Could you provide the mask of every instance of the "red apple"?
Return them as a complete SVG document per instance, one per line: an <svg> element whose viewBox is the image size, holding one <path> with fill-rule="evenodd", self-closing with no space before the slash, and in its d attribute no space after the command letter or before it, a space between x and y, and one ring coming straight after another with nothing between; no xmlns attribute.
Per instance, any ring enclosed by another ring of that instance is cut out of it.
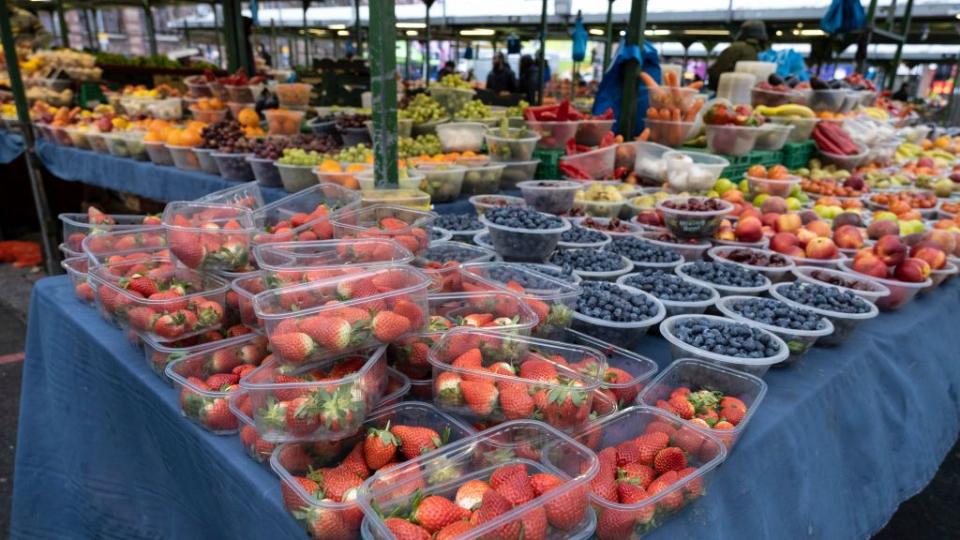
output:
<svg viewBox="0 0 960 540"><path fill-rule="evenodd" d="M871 276L879 278L888 278L888 270L886 264L870 250L863 250L856 255L851 266L856 271Z"/></svg>
<svg viewBox="0 0 960 540"><path fill-rule="evenodd" d="M805 252L807 257L817 259L833 259L837 257L839 253L837 246L831 239L823 237L815 237L806 245Z"/></svg>
<svg viewBox="0 0 960 540"><path fill-rule="evenodd" d="M775 226L776 232L796 232L802 227L803 223L799 215L795 214L782 214L777 219Z"/></svg>
<svg viewBox="0 0 960 540"><path fill-rule="evenodd" d="M858 249L862 247L864 242L863 236L858 228L852 225L842 225L835 230L833 234L833 239L837 246L844 249Z"/></svg>
<svg viewBox="0 0 960 540"><path fill-rule="evenodd" d="M768 213L784 214L788 212L788 208L784 199L778 196L772 196L764 200L760 207L760 211L765 214Z"/></svg>
<svg viewBox="0 0 960 540"><path fill-rule="evenodd" d="M784 255L791 257L802 258L807 258L806 253L801 247L797 245L798 246L790 246L780 253Z"/></svg>
<svg viewBox="0 0 960 540"><path fill-rule="evenodd" d="M897 235L887 235L879 238L874 246L874 251L879 258L888 266L895 266L905 259L907 254L907 247Z"/></svg>
<svg viewBox="0 0 960 540"><path fill-rule="evenodd" d="M741 220L749 217L754 217L759 219L761 217L762 213L754 207L750 206L744 208L742 212L738 215Z"/></svg>
<svg viewBox="0 0 960 540"><path fill-rule="evenodd" d="M763 235L762 228L763 225L760 219L753 217L746 217L739 220L734 230L734 233L737 239L742 242L756 242L762 239Z"/></svg>
<svg viewBox="0 0 960 540"><path fill-rule="evenodd" d="M796 235L789 233L777 233L771 238L770 245L770 249L782 253L787 253L790 248L799 248L799 241Z"/></svg>
<svg viewBox="0 0 960 540"><path fill-rule="evenodd" d="M940 229L934 229L924 234L922 240L924 242L929 242L934 244L947 254L953 253L957 246L954 234L949 231Z"/></svg>
<svg viewBox="0 0 960 540"><path fill-rule="evenodd" d="M894 272L894 277L899 280L907 282L923 282L928 278L931 272L931 266L924 260L916 258L907 258L898 264Z"/></svg>

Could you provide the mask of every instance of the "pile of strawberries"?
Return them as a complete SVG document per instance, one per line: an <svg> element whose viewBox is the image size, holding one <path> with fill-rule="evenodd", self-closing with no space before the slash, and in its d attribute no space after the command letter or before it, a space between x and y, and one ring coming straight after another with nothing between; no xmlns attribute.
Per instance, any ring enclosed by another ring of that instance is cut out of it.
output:
<svg viewBox="0 0 960 540"><path fill-rule="evenodd" d="M411 498L409 504L391 511L384 524L396 538L406 540L451 540L483 526L524 505L530 506L519 512L515 518L497 526L484 537L506 540L545 540L549 536L562 537L566 532L576 530L585 519L588 505L588 491L584 486L566 490L564 480L553 474L542 472L531 474L525 463L499 466L487 480L471 479L459 486L453 499L438 495L428 495L418 489ZM556 490L566 491L559 495L553 494L545 503L528 505Z"/></svg>
<svg viewBox="0 0 960 540"><path fill-rule="evenodd" d="M429 233L424 227L413 225L395 217L386 217L381 219L374 225L358 231L351 230L343 232L342 237L347 238L351 237L362 238L387 238L395 241L415 255L419 254L429 246Z"/></svg>
<svg viewBox="0 0 960 540"><path fill-rule="evenodd" d="M570 326L572 320L573 310L560 302L547 303L533 295L527 294L525 288L515 281L511 280L504 285L506 289L514 292L520 295L524 302L537 316L539 321L533 330L534 335L546 338L553 336L558 332ZM489 286L470 279L463 280L462 289L467 292L490 290Z"/></svg>
<svg viewBox="0 0 960 540"><path fill-rule="evenodd" d="M356 441L324 441L289 444L281 448L278 455L278 462L292 477L282 483L281 488L284 505L293 515L304 522L308 531L316 539L339 540L357 537L363 515L361 510L355 503L358 489L365 480L375 473L443 446L448 441L449 433L438 433L430 428L412 425L392 425L388 422L384 427L371 427ZM299 489L293 488L291 484L297 485Z"/></svg>
<svg viewBox="0 0 960 540"><path fill-rule="evenodd" d="M590 356L570 366L589 377L596 377L602 381L602 387L599 391L608 397L619 406L626 407L633 405L639 392L643 389L643 384L637 381L635 377L624 369L603 364Z"/></svg>
<svg viewBox="0 0 960 540"><path fill-rule="evenodd" d="M83 241L88 235L93 237L112 230L117 223L114 218L91 205L87 212L87 223L93 226L85 232L76 231L66 235L64 242L69 249L79 252L83 249ZM124 240L119 249L111 245L120 239L112 239L106 243L92 240L88 242L88 249L92 249L96 253L101 253L107 251L122 251L126 245L130 245L131 240ZM141 224L145 226L159 226L161 222L160 216L145 215Z"/></svg>
<svg viewBox="0 0 960 540"><path fill-rule="evenodd" d="M261 267L270 267L275 259L282 265L289 265L293 260L296 267L311 267L311 270L285 269L272 268L261 271L266 284L271 288L280 288L302 283L315 282L361 272L373 266L385 264L396 259L413 258L408 251L389 241L367 239L354 241L336 241L334 248L327 244L313 244L314 253L309 248L273 251L261 249L256 253Z"/></svg>
<svg viewBox="0 0 960 540"><path fill-rule="evenodd" d="M693 430L678 429L665 422L653 421L647 425L644 434L598 451L599 471L591 482L591 489L596 497L610 502L635 506L627 510L601 505L598 513L596 536L601 540L622 540L639 536L656 526L655 519L658 513L665 514L677 511L687 503L701 497L704 492L701 479L697 478L685 484L682 488L671 491L654 502L644 505L644 501L670 489L675 483L695 473L698 469L689 462L698 460L705 437Z"/></svg>
<svg viewBox="0 0 960 540"><path fill-rule="evenodd" d="M270 215L255 214L254 219L266 221L257 225L263 229L253 234L253 243L258 244L293 241L303 241L326 240L333 238L334 230L329 218L333 210L326 203L320 203L309 213L300 212L294 213L287 218L273 221Z"/></svg>
<svg viewBox="0 0 960 540"><path fill-rule="evenodd" d="M186 266L193 269L228 271L239 271L249 267L249 255L250 233L252 226L251 212L245 208L199 203L190 203L182 206L167 207L163 224L166 231L167 245L175 257Z"/></svg>
<svg viewBox="0 0 960 540"><path fill-rule="evenodd" d="M748 409L745 403L738 398L724 395L722 392L704 389L693 392L690 388L681 386L672 390L667 400L660 400L656 401L656 407L666 411L705 429L724 430L733 430L746 416Z"/></svg>
<svg viewBox="0 0 960 540"><path fill-rule="evenodd" d="M224 329L210 330L203 333L166 344L166 348L177 350L173 353L168 353L152 348L147 352L147 359L154 372L162 377L167 364L184 357L185 351L181 349L195 348L199 350L213 348L218 342L250 334L254 331L245 325L237 324Z"/></svg>

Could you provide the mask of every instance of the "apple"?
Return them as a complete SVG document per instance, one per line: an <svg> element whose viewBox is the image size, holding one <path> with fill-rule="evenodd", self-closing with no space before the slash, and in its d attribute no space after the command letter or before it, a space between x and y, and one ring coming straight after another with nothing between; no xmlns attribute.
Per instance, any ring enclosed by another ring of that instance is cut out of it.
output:
<svg viewBox="0 0 960 540"><path fill-rule="evenodd" d="M782 253L786 253L791 248L799 248L799 239L794 233L777 233L770 239L770 249Z"/></svg>
<svg viewBox="0 0 960 540"><path fill-rule="evenodd" d="M888 235L898 235L900 231L896 222L887 220L881 220L879 221L874 221L868 226L867 231L868 238L875 240Z"/></svg>
<svg viewBox="0 0 960 540"><path fill-rule="evenodd" d="M721 194L722 199L732 203L744 203L745 199L743 194L744 193L738 190L731 189Z"/></svg>
<svg viewBox="0 0 960 540"><path fill-rule="evenodd" d="M932 270L938 270L944 268L947 261L945 252L938 247L929 243L920 243L911 247L910 254L910 258L917 258L923 260L928 263Z"/></svg>
<svg viewBox="0 0 960 540"><path fill-rule="evenodd" d="M878 239L873 249L877 256L888 266L896 266L906 258L907 252L907 247L897 235L887 235Z"/></svg>
<svg viewBox="0 0 960 540"><path fill-rule="evenodd" d="M836 245L831 239L824 237L815 237L806 245L805 252L807 257L817 259L834 259L839 255L839 251Z"/></svg>
<svg viewBox="0 0 960 540"><path fill-rule="evenodd" d="M796 232L802 227L803 223L799 215L795 214L782 214L777 219L775 226L776 232Z"/></svg>
<svg viewBox="0 0 960 540"><path fill-rule="evenodd" d="M912 219L904 221L902 219L899 224L899 233L903 235L923 233L925 230L924 222L920 219Z"/></svg>
<svg viewBox="0 0 960 540"><path fill-rule="evenodd" d="M885 263L869 249L865 249L858 253L853 260L852 267L857 272L874 277L881 278L888 278L888 269Z"/></svg>
<svg viewBox="0 0 960 540"><path fill-rule="evenodd" d="M794 197L788 197L786 200L786 206L789 211L799 211L802 207L802 202L798 199Z"/></svg>
<svg viewBox="0 0 960 540"><path fill-rule="evenodd" d="M917 162L917 166L923 168L934 168L936 165L935 161L929 156L925 156L920 158Z"/></svg>
<svg viewBox="0 0 960 540"><path fill-rule="evenodd" d="M758 219L762 216L761 212L755 208L751 206L745 206L738 216L741 220L748 217L754 217Z"/></svg>
<svg viewBox="0 0 960 540"><path fill-rule="evenodd" d="M762 224L761 220L755 217L746 217L739 220L734 230L734 233L737 239L742 242L759 242L763 237Z"/></svg>
<svg viewBox="0 0 960 540"><path fill-rule="evenodd" d="M766 227L775 228L775 226L780 214L770 213L764 214L760 217L762 224Z"/></svg>
<svg viewBox="0 0 960 540"><path fill-rule="evenodd" d="M805 228L800 228L796 233L800 246L805 248L810 241L817 237L816 233L813 232Z"/></svg>
<svg viewBox="0 0 960 540"><path fill-rule="evenodd" d="M817 236L824 237L831 237L831 229L830 225L826 222L821 220L816 220L805 224L805 228L816 234Z"/></svg>
<svg viewBox="0 0 960 540"><path fill-rule="evenodd" d="M806 254L804 250L799 246L789 246L785 251L781 252L782 254L790 257L801 258L806 258Z"/></svg>
<svg viewBox="0 0 960 540"><path fill-rule="evenodd" d="M924 260L916 258L907 258L898 264L894 272L894 277L899 280L907 282L923 282L928 278L931 272L931 266Z"/></svg>
<svg viewBox="0 0 960 540"><path fill-rule="evenodd" d="M862 247L864 242L863 236L858 228L852 225L842 225L833 232L833 240L838 247L844 249L858 249Z"/></svg>
<svg viewBox="0 0 960 540"><path fill-rule="evenodd" d="M820 219L821 218L812 210L804 210L797 213L800 217L803 224Z"/></svg>
<svg viewBox="0 0 960 540"><path fill-rule="evenodd" d="M785 200L781 197L775 196L769 196L759 205L761 213L771 213L784 214L788 212L788 207Z"/></svg>

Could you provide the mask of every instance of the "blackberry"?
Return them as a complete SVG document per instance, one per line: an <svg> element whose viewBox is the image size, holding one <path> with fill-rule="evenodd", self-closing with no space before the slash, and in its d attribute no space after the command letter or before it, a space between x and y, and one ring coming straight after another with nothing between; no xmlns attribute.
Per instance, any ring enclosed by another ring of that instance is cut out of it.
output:
<svg viewBox="0 0 960 540"><path fill-rule="evenodd" d="M736 287L759 287L768 283L761 273L730 263L697 261L681 267L683 272L692 278L721 286Z"/></svg>
<svg viewBox="0 0 960 540"><path fill-rule="evenodd" d="M634 237L617 237L610 244L606 245L604 249L626 257L634 262L641 263L673 263L681 260L681 256L675 252Z"/></svg>
<svg viewBox="0 0 960 540"><path fill-rule="evenodd" d="M491 223L502 226L520 229L537 230L542 230L557 229L563 226L563 221L559 218L542 214L532 209L520 207L503 207L501 208L492 208L487 210L484 215L487 220Z"/></svg>
<svg viewBox="0 0 960 540"><path fill-rule="evenodd" d="M687 281L675 275L665 273L657 270L650 272L631 274L624 280L623 284L643 290L662 300L678 302L699 302L708 300L713 297L713 292L710 288Z"/></svg>
<svg viewBox="0 0 960 540"><path fill-rule="evenodd" d="M870 312L870 307L867 301L847 291L842 291L836 287L797 282L782 286L777 289L782 296L790 300L812 308L829 311L852 314L860 314Z"/></svg>
<svg viewBox="0 0 960 540"><path fill-rule="evenodd" d="M659 310L659 305L646 296L638 293L634 294L611 282L585 281L580 284L583 291L577 301L576 311L584 315L609 322L638 322L655 316Z"/></svg>
<svg viewBox="0 0 960 540"><path fill-rule="evenodd" d="M782 328L786 328L794 330L813 331L823 329L826 325L822 317L811 311L792 307L778 300L767 298L753 298L748 300L739 300L730 304L731 310L746 318L761 323Z"/></svg>
<svg viewBox="0 0 960 540"><path fill-rule="evenodd" d="M583 228L578 226L574 226L561 234L560 242L579 244L589 244L598 243L606 241L608 237L599 231Z"/></svg>
<svg viewBox="0 0 960 540"><path fill-rule="evenodd" d="M673 327L673 333L680 341L697 348L717 354L742 358L762 358L774 356L779 352L779 344L768 334L742 323L720 321L712 319L695 317L681 320Z"/></svg>
<svg viewBox="0 0 960 540"><path fill-rule="evenodd" d="M464 213L460 214L441 214L434 220L433 225L446 230L455 232L470 231L477 231L485 228L484 224L480 221L475 213Z"/></svg>
<svg viewBox="0 0 960 540"><path fill-rule="evenodd" d="M587 272L612 272L624 269L627 265L621 256L611 252L593 249L572 249L558 251L550 258L550 263L561 267L569 265L576 271Z"/></svg>

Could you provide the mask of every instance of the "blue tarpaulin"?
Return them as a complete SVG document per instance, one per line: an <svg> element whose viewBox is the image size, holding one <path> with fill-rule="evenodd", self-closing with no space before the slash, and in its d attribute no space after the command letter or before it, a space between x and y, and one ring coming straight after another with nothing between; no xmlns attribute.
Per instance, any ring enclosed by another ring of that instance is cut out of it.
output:
<svg viewBox="0 0 960 540"><path fill-rule="evenodd" d="M592 112L596 115L603 114L608 108L612 108L617 122L613 127L614 131L618 131L623 89L623 70L625 62L631 59L641 60L640 46L626 46L622 39L618 51L609 68L601 80L594 102ZM641 68L658 82L662 80L658 54L656 50L650 43L645 41L643 50ZM638 85L637 102L636 133L629 134L631 138L641 132L644 128L648 99L647 91L638 79L636 83Z"/></svg>

